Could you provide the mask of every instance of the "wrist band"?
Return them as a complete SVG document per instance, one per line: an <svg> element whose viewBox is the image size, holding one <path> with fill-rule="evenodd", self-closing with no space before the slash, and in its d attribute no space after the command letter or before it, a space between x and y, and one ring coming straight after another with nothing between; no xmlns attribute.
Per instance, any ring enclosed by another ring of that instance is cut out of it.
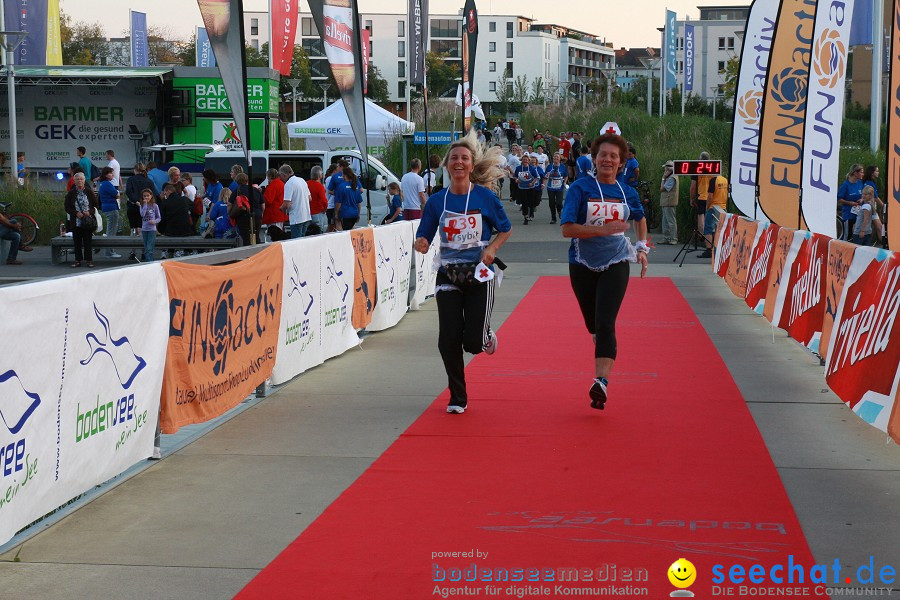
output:
<svg viewBox="0 0 900 600"><path fill-rule="evenodd" d="M636 251L640 252L649 253L650 249L646 241L647 240L640 240L636 242L635 247Z"/></svg>

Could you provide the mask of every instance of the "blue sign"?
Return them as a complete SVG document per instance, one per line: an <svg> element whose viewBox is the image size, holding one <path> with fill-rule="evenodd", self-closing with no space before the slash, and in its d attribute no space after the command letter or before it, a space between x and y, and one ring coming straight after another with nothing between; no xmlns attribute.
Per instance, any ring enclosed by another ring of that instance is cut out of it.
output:
<svg viewBox="0 0 900 600"><path fill-rule="evenodd" d="M442 131L428 131L428 144L449 144L460 136L458 132ZM413 141L414 145L423 145L426 143L425 138L425 132L419 132L415 132Z"/></svg>
<svg viewBox="0 0 900 600"><path fill-rule="evenodd" d="M694 76L694 26L685 24L684 29L684 91L688 92L693 90Z"/></svg>
<svg viewBox="0 0 900 600"><path fill-rule="evenodd" d="M667 10L666 15L665 42L664 55L664 74L665 88L669 89L677 87L676 72L677 61L676 46L676 12Z"/></svg>
<svg viewBox="0 0 900 600"><path fill-rule="evenodd" d="M131 11L131 67L149 67L149 54L147 24L146 13Z"/></svg>
<svg viewBox="0 0 900 600"><path fill-rule="evenodd" d="M205 27L197 27L196 50L195 64L199 67L216 67L216 59Z"/></svg>

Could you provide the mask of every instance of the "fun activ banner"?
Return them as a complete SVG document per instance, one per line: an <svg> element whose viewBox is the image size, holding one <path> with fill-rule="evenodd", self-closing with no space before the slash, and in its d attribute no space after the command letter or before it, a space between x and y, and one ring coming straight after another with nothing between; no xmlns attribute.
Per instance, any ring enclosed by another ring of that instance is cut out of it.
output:
<svg viewBox="0 0 900 600"><path fill-rule="evenodd" d="M752 251L756 245L765 224L742 217L734 216L735 226L731 254L725 277L725 281L733 293L739 298L744 299L746 295Z"/></svg>
<svg viewBox="0 0 900 600"><path fill-rule="evenodd" d="M850 242L831 239L829 243L825 287L825 309L823 319L820 349L819 355L826 359L827 351L834 322L837 315L837 307L841 297L848 273L856 249L864 250L864 248ZM865 252L872 249L865 248Z"/></svg>
<svg viewBox="0 0 900 600"><path fill-rule="evenodd" d="M151 455L158 415L166 348L167 296L165 278L159 263L0 288L0 303L3 307L4 333L0 341L0 543L5 543L20 529ZM110 293L115 290L141 290L134 294Z"/></svg>
<svg viewBox="0 0 900 600"><path fill-rule="evenodd" d="M466 0L463 10L462 59L462 85L464 109L464 131L468 131L471 125L472 100L471 99L474 94L474 76L478 34L478 17L477 10L474 0Z"/></svg>
<svg viewBox="0 0 900 600"><path fill-rule="evenodd" d="M737 216L729 213L725 213L720 211L718 224L714 238L712 268L714 273L724 278L727 272L728 267L731 254Z"/></svg>
<svg viewBox="0 0 900 600"><path fill-rule="evenodd" d="M354 299L352 315L352 325L357 330L366 328L370 322L378 299L377 294L377 267L373 228L361 228L350 231L354 255Z"/></svg>
<svg viewBox="0 0 900 600"><path fill-rule="evenodd" d="M427 253L423 254L417 252L413 252L413 262L415 282L415 288L410 301L410 310L418 310L428 297L434 295L437 271L436 258L438 254L439 247L436 235ZM410 222L411 233L414 238L420 221L416 220Z"/></svg>
<svg viewBox="0 0 900 600"><path fill-rule="evenodd" d="M409 295L410 274L412 265L413 241L413 234L408 223L402 222L374 228L374 241L376 260L377 294L378 300L372 315L372 320L366 328L369 331L380 331L396 325L407 312Z"/></svg>
<svg viewBox="0 0 900 600"><path fill-rule="evenodd" d="M349 231L322 236L314 236L283 242L284 266L281 321L277 361L271 377L273 384L284 383L303 372L351 348L360 342L351 322L354 298L353 290L354 254Z"/></svg>
<svg viewBox="0 0 900 600"><path fill-rule="evenodd" d="M900 380L900 321L897 317L900 309L900 252L890 252L885 250L867 251L860 249L855 254L849 269L829 342L825 374L828 385L861 419L887 433L900 444L900 424L897 405Z"/></svg>
<svg viewBox="0 0 900 600"><path fill-rule="evenodd" d="M272 68L276 70L284 77L290 76L295 44L297 23L299 17L298 0L271 0L272 20L271 26L272 36L271 48Z"/></svg>
<svg viewBox="0 0 900 600"><path fill-rule="evenodd" d="M785 270L785 265L789 251L793 242L796 230L781 226L778 231L768 276L767 286L763 310L763 314L770 323L777 324L775 317L775 307L782 283L786 285Z"/></svg>
<svg viewBox="0 0 900 600"><path fill-rule="evenodd" d="M131 63L131 67L147 67L150 65L149 58L149 50L147 26L147 18L146 13L131 10L130 13L131 17L130 21Z"/></svg>
<svg viewBox="0 0 900 600"><path fill-rule="evenodd" d="M199 67L215 67L216 63L215 56L207 33L205 27L197 27L196 40L196 47L195 64Z"/></svg>
<svg viewBox="0 0 900 600"><path fill-rule="evenodd" d="M825 310L825 286L829 237L804 231L796 231L784 265L784 274L776 301L773 322L786 331L791 337L807 347L813 352L818 353L821 331Z"/></svg>
<svg viewBox="0 0 900 600"><path fill-rule="evenodd" d="M737 208L744 214L751 217L757 218L756 192L757 174L759 158L759 140L764 91L767 77L770 51L775 31L775 24L781 0L754 0L750 8L742 48L741 58L735 96L735 106L731 145L730 174L731 194Z"/></svg>
<svg viewBox="0 0 900 600"><path fill-rule="evenodd" d="M886 143L887 163L887 178L885 198L886 208L891 215L900 215L900 0L893 0L890 67L889 83L887 95L888 103L888 131ZM894 217L887 222L887 230L891 250L900 250L900 218Z"/></svg>
<svg viewBox="0 0 900 600"><path fill-rule="evenodd" d="M14 65L47 65L48 11L48 0L7 0L4 4L5 27L8 32L28 32L13 53ZM12 41L19 42L18 36Z"/></svg>
<svg viewBox="0 0 900 600"><path fill-rule="evenodd" d="M170 261L164 263L169 293L168 349L161 401L161 428L163 433L174 433L182 426L204 422L222 414L242 401L271 374L276 360L282 301L283 258L281 244L274 244L256 255L233 264L217 266L196 265Z"/></svg>
<svg viewBox="0 0 900 600"><path fill-rule="evenodd" d="M777 224L769 223L764 223L763 228L752 250L750 260L745 299L746 304L758 314L762 314L768 288L769 276L775 254L774 250L780 228Z"/></svg>
<svg viewBox="0 0 900 600"><path fill-rule="evenodd" d="M763 103L760 132L758 179L759 193L759 206L768 219L780 225L804 229L800 209L804 129L807 113L807 93L815 16L818 0L783 0L776 21L777 25L771 50Z"/></svg>
<svg viewBox="0 0 900 600"><path fill-rule="evenodd" d="M835 201L839 179L834 176L839 170L839 155L842 123L844 114L845 80L849 45L848 41L853 0L842 0L840 8L829 2L821 3L816 15L813 48L807 96L807 122L805 126L803 149L803 178L801 207L804 220L809 231L837 238L835 214Z"/></svg>
<svg viewBox="0 0 900 600"><path fill-rule="evenodd" d="M425 80L424 70L425 66L425 56L428 48L429 20L429 0L408 0L407 19L408 33L407 37L408 57L408 80L410 85L425 85Z"/></svg>

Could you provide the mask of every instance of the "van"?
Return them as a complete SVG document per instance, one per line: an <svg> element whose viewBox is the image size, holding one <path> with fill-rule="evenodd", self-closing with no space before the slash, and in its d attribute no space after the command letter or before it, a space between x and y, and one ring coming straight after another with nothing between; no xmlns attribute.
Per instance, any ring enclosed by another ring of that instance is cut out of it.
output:
<svg viewBox="0 0 900 600"><path fill-rule="evenodd" d="M329 165L341 159L347 160L358 175L362 168L362 158L360 152L353 150L305 150L261 150L251 152L252 162L252 181L258 184L264 182L266 171L271 168L277 169L284 164L290 165L296 175L308 180L313 166L319 166L325 171ZM363 197L364 204L368 193L371 204L370 222L378 226L389 212L389 204L386 189L391 182L399 182L399 178L382 163L370 155L368 176L360 176L360 183L364 186ZM218 151L208 153L205 158L205 168L214 170L225 187L231 183L230 171L233 165L240 165L247 173L247 161L243 151ZM360 206L361 224L366 216L366 206Z"/></svg>

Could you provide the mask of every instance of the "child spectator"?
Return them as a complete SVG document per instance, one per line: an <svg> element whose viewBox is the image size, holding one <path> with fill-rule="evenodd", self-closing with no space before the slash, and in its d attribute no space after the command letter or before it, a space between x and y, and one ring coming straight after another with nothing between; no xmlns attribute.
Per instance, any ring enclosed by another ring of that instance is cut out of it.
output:
<svg viewBox="0 0 900 600"><path fill-rule="evenodd" d="M141 193L141 200L140 215L142 223L141 229L144 245L144 261L147 262L154 260L156 236L157 236L157 225L161 220L161 215L160 210L155 201L155 195L152 189L146 187Z"/></svg>
<svg viewBox="0 0 900 600"><path fill-rule="evenodd" d="M386 224L392 223L404 220L403 216L401 188L398 182L391 182L388 187L388 191L390 195L389 208L389 212L383 223Z"/></svg>
<svg viewBox="0 0 900 600"><path fill-rule="evenodd" d="M851 242L865 246L869 245L872 232L873 218L875 199L875 191L873 187L869 186L865 186L862 191L861 202L854 226Z"/></svg>

